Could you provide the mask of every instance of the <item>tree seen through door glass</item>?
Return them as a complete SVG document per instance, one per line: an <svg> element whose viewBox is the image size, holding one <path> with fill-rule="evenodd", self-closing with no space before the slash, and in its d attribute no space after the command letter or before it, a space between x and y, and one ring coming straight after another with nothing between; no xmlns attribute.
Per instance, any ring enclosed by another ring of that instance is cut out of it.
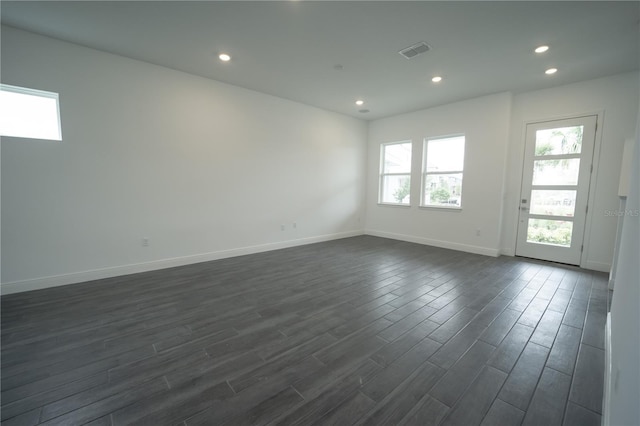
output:
<svg viewBox="0 0 640 426"><path fill-rule="evenodd" d="M582 146L583 126L573 126L571 127L558 128L539 130L536 133L535 156L553 155L580 154Z"/></svg>

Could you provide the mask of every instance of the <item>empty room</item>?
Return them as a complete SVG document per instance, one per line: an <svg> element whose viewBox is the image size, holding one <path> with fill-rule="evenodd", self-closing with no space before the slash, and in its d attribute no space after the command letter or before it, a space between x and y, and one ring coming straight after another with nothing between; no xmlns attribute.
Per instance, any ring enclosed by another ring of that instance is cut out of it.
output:
<svg viewBox="0 0 640 426"><path fill-rule="evenodd" d="M1 201L1 297L0 420L3 425L387 425L580 426L640 424L640 113L640 3L633 1L298 1L1 1L0 69Z"/></svg>

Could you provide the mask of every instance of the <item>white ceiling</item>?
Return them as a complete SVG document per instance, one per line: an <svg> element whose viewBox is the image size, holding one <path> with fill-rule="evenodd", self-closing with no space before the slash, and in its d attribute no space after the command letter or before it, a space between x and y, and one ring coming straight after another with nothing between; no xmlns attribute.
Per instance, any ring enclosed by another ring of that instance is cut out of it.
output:
<svg viewBox="0 0 640 426"><path fill-rule="evenodd" d="M113 53L172 68L364 119L375 119L482 95L505 91L519 92L555 86L638 69L640 2L587 1L409 2L381 1L325 2L295 1L273 2L184 2L180 1L144 2L115 1L111 2L21 2L1 1L2 23ZM409 60L399 55L397 51L420 41L428 42L434 50ZM551 47L547 53L537 56L532 50L542 43ZM222 63L216 56L222 50L232 55L232 62ZM444 79L438 86L430 82L433 75L441 75ZM548 77L543 71L551 67L559 68L557 74ZM353 103L360 97L367 103L360 108ZM361 108L370 109L369 114L358 113Z"/></svg>

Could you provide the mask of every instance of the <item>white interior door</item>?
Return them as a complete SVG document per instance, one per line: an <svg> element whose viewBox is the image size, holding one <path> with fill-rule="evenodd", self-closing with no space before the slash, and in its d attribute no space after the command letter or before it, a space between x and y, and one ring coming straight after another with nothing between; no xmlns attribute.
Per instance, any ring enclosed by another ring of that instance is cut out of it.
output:
<svg viewBox="0 0 640 426"><path fill-rule="evenodd" d="M580 264L583 245L584 233L596 130L597 116L587 116L570 119L528 124L526 130L525 153L516 250L516 255L576 265Z"/></svg>

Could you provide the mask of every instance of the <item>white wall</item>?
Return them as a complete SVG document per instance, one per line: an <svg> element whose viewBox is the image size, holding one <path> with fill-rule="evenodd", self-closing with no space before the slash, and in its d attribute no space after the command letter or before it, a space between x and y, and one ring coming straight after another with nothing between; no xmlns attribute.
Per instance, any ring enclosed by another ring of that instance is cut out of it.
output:
<svg viewBox="0 0 640 426"><path fill-rule="evenodd" d="M516 95L505 93L478 98L367 123L293 102L6 27L2 28L2 82L60 93L64 139L61 143L2 137L2 293L6 293L200 261L362 233L366 213L366 233L490 255L514 252L525 122L596 112L601 117L583 267L608 271L612 256L617 217L603 214L619 207L616 194L623 142L633 134L638 106L638 72ZM418 208L423 138L462 133L467 137L462 211ZM410 139L414 142L413 206L409 208L377 205L380 143ZM150 247L141 247L142 237L150 238Z"/></svg>
<svg viewBox="0 0 640 426"><path fill-rule="evenodd" d="M610 334L611 351L608 357L611 364L607 367L610 371L609 382L605 384L609 392L605 400L604 425L640 425L640 406L637 401L640 391L640 265L638 261L640 250L640 127L637 132L629 183L629 191L627 199L621 239L618 251L618 259L616 275L616 283L611 305L610 322ZM638 114L638 125L640 125L640 114Z"/></svg>
<svg viewBox="0 0 640 426"><path fill-rule="evenodd" d="M367 126L366 122L274 97L10 28L2 27L2 83L60 92L63 141L58 142L2 137L2 293L7 293L229 256L362 233ZM141 247L144 236L150 239L150 247Z"/></svg>
<svg viewBox="0 0 640 426"><path fill-rule="evenodd" d="M638 108L639 74L634 72L548 89L514 95L513 102L506 188L502 248L503 253L513 255L515 248L519 194L521 181L524 146L524 130L527 122L549 120L589 113L600 114L594 159L594 169L591 185L584 249L581 266L586 268L609 272L611 264L618 217L605 215L607 211L615 211L619 208L618 189L620 168L625 139L634 136Z"/></svg>
<svg viewBox="0 0 640 426"><path fill-rule="evenodd" d="M367 202L366 233L465 251L496 256L500 249L500 241L503 187L510 120L511 94L504 93L469 100L370 122L367 182ZM461 133L466 135L465 158L462 195L462 211L418 207L420 198L421 166L424 138ZM412 139L413 172L411 178L411 207L399 207L378 204L378 187L381 143ZM480 236L476 235L476 229L480 229Z"/></svg>
<svg viewBox="0 0 640 426"><path fill-rule="evenodd" d="M367 212L366 233L484 254L495 255L500 252L511 256L515 251L519 194L521 185L525 127L528 122L557 119L586 114L598 114L599 118L593 176L591 186L582 267L609 272L616 232L617 216L606 213L617 211L619 204L617 193L624 141L634 134L638 108L639 74L634 72L542 90L511 95L501 94L474 99L370 122L367 182ZM463 133L467 136L462 212L419 208L422 143L424 137ZM413 140L412 207L378 206L378 179L381 142ZM481 229L481 236L476 236L476 229Z"/></svg>

